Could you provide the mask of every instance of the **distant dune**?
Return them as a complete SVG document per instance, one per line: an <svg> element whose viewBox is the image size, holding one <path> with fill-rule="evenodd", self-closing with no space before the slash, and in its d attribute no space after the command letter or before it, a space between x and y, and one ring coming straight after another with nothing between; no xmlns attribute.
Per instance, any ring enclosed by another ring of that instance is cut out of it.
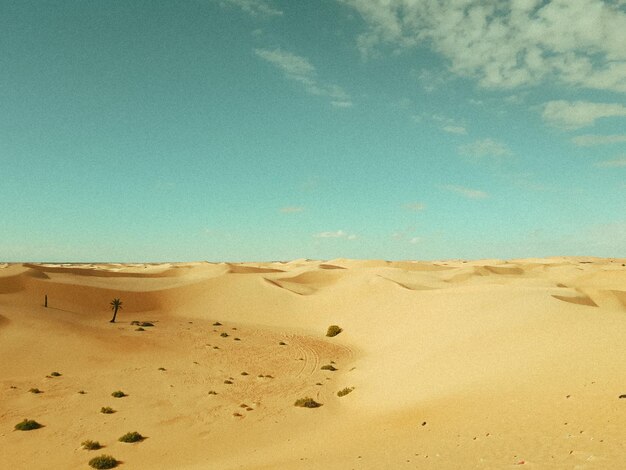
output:
<svg viewBox="0 0 626 470"><path fill-rule="evenodd" d="M626 259L584 258L465 260L426 262L340 259L317 261L304 259L281 263L65 264L0 264L0 460L3 469L88 468L88 460L99 454L113 455L124 469L296 469L502 468L615 469L625 467L626 378ZM29 431L13 430L25 418L38 421L44 427ZM146 439L132 444L117 441L129 431L137 431ZM115 323L109 323L113 298L123 301ZM102 450L83 450L82 441L100 441ZM310 398L319 407L293 406L300 398ZM325 336L330 324L343 328L336 337ZM119 399L110 395L119 389L127 395Z"/></svg>

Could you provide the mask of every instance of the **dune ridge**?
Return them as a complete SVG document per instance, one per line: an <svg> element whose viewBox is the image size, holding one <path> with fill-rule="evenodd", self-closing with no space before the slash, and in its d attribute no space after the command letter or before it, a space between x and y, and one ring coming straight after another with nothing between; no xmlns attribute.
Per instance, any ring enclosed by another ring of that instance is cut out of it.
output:
<svg viewBox="0 0 626 470"><path fill-rule="evenodd" d="M626 456L623 450L626 384L620 372L626 364L626 259L556 258L552 259L401 261L336 259L262 263L79 264L0 263L0 443L0 456L6 468L85 468L92 453L79 447L85 439L99 440L122 464L119 468L185 469L450 468L507 468L522 465L539 468L619 468ZM116 440L132 427L148 438L131 446ZM12 431L15 424L27 417L45 425L29 432ZM322 405L314 410L294 406L295 400L309 397ZM110 323L112 298L123 300L116 323ZM338 324L344 331L332 338L325 336L328 325ZM108 405L116 410L107 416L98 411ZM113 390L124 390L126 398L111 397Z"/></svg>

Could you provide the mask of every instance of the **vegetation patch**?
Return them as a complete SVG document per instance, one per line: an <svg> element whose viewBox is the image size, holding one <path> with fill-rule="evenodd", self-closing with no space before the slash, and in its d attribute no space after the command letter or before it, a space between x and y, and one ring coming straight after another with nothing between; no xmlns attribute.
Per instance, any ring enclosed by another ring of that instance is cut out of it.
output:
<svg viewBox="0 0 626 470"><path fill-rule="evenodd" d="M224 332L223 332L219 335L224 338L225 338L229 336L228 333Z"/></svg>
<svg viewBox="0 0 626 470"><path fill-rule="evenodd" d="M25 419L23 421L15 425L14 428L15 430L26 431L37 429L41 428L43 426L41 424L33 420Z"/></svg>
<svg viewBox="0 0 626 470"><path fill-rule="evenodd" d="M158 370L161 371L165 371L167 370L163 367L159 367Z"/></svg>
<svg viewBox="0 0 626 470"><path fill-rule="evenodd" d="M52 372L50 375L53 377L60 377L62 374L58 372Z"/></svg>
<svg viewBox="0 0 626 470"><path fill-rule="evenodd" d="M337 325L330 325L327 330L326 336L329 337L333 337L337 335L343 331L342 328Z"/></svg>
<svg viewBox="0 0 626 470"><path fill-rule="evenodd" d="M142 327L139 327L134 330L136 331L144 331L146 330Z"/></svg>
<svg viewBox="0 0 626 470"><path fill-rule="evenodd" d="M116 398L120 398L128 396L122 391L119 390L114 392L111 395Z"/></svg>
<svg viewBox="0 0 626 470"><path fill-rule="evenodd" d="M334 371L339 370L332 365L333 364L329 364L321 367L321 370L325 370Z"/></svg>
<svg viewBox="0 0 626 470"><path fill-rule="evenodd" d="M241 339L237 337L236 338L235 336L234 341L241 341Z"/></svg>
<svg viewBox="0 0 626 470"><path fill-rule="evenodd" d="M278 345L282 346L286 346L288 344L282 341L278 343L280 344Z"/></svg>
<svg viewBox="0 0 626 470"><path fill-rule="evenodd" d="M133 432L129 432L119 438L118 441L128 443L132 443L141 441L145 439L141 434L135 431Z"/></svg>
<svg viewBox="0 0 626 470"><path fill-rule="evenodd" d="M131 325L133 325L141 327L151 327L155 325L151 322L143 321L139 321L135 320L131 322Z"/></svg>
<svg viewBox="0 0 626 470"><path fill-rule="evenodd" d="M301 398L295 401L294 406L300 407L311 408L316 408L322 406L322 404L317 402L311 398L309 397L304 397L306 398Z"/></svg>
<svg viewBox="0 0 626 470"><path fill-rule="evenodd" d="M354 390L354 387L347 387L337 392L338 397L342 397L350 393Z"/></svg>
<svg viewBox="0 0 626 470"><path fill-rule="evenodd" d="M245 372L241 372L241 375L244 376L250 375L248 373L244 371Z"/></svg>
<svg viewBox="0 0 626 470"><path fill-rule="evenodd" d="M225 379L224 384L232 384L234 383L230 380L226 380Z"/></svg>
<svg viewBox="0 0 626 470"><path fill-rule="evenodd" d="M213 323L213 326L222 326L222 324L218 321L217 321Z"/></svg>
<svg viewBox="0 0 626 470"><path fill-rule="evenodd" d="M211 390L207 393L210 395L217 395L217 392L213 390Z"/></svg>
<svg viewBox="0 0 626 470"><path fill-rule="evenodd" d="M100 411L101 413L106 414L112 414L116 412L115 410L110 407L102 407Z"/></svg>
<svg viewBox="0 0 626 470"><path fill-rule="evenodd" d="M85 394L87 393L83 390L78 391L79 394Z"/></svg>
<svg viewBox="0 0 626 470"><path fill-rule="evenodd" d="M102 447L100 443L98 441L86 440L81 443L81 446L86 450L97 450L101 448Z"/></svg>
<svg viewBox="0 0 626 470"><path fill-rule="evenodd" d="M101 455L91 459L89 462L89 466L96 469L109 469L117 467L118 461L113 457L109 455Z"/></svg>
<svg viewBox="0 0 626 470"><path fill-rule="evenodd" d="M30 391L28 392L35 394L39 394L44 392L37 388L32 388L28 390Z"/></svg>

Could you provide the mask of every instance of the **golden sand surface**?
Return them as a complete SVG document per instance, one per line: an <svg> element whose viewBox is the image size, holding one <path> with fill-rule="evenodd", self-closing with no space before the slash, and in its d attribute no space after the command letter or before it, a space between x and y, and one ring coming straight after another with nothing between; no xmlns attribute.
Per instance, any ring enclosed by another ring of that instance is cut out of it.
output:
<svg viewBox="0 0 626 470"><path fill-rule="evenodd" d="M578 258L413 262L344 259L263 263L70 264L0 264L0 467L8 469L89 469L88 460L102 453L114 456L122 469L502 469L510 468L619 469L626 463L626 397L626 333L626 259ZM119 443L118 438L131 430L146 436L138 443ZM25 417L44 426L27 432L13 429ZM323 406L315 408L295 407L294 401L308 396ZM109 304L115 297L124 302L114 324ZM84 440L99 441L103 449L88 451L80 446ZM326 337L327 326L337 324L344 330L336 337ZM119 399L110 395L117 389L127 394ZM116 413L102 414L101 407L112 407ZM153 323L138 331L137 321Z"/></svg>

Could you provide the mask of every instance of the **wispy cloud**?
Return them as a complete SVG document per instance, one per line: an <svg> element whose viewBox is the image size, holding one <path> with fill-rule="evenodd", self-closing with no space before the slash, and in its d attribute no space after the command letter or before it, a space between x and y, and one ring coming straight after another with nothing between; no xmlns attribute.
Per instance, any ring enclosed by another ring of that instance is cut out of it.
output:
<svg viewBox="0 0 626 470"><path fill-rule="evenodd" d="M626 167L626 156L625 156L610 160L606 160L598 162L594 165L597 167L606 168L611 168Z"/></svg>
<svg viewBox="0 0 626 470"><path fill-rule="evenodd" d="M458 126L448 125L442 127L442 130L448 133L456 134L461 135L466 135L467 131L465 127L463 126Z"/></svg>
<svg viewBox="0 0 626 470"><path fill-rule="evenodd" d="M461 155L467 156L479 159L486 157L496 157L496 158L509 156L513 153L507 145L501 142L488 138L487 139L483 139L467 144L462 145L458 147L458 150Z"/></svg>
<svg viewBox="0 0 626 470"><path fill-rule="evenodd" d="M430 46L450 62L450 71L460 76L476 78L483 87L510 88L532 85L551 80L575 87L581 87L626 93L626 12L622 1L603 0L551 1L526 0L481 2L476 0L445 0L429 1L407 0L339 0L355 9L365 21L369 28L356 41L363 55L370 54L384 44L396 48L405 48L422 44Z"/></svg>
<svg viewBox="0 0 626 470"><path fill-rule="evenodd" d="M547 102L544 105L542 116L543 120L550 125L559 128L567 130L573 130L588 126L594 125L595 121L602 118L621 116L626 116L626 106L614 103L599 103L583 101L578 101L572 102L561 100Z"/></svg>
<svg viewBox="0 0 626 470"><path fill-rule="evenodd" d="M349 240L353 240L358 237L354 234L350 234L342 230L335 231L329 231L317 233L312 236L315 238L344 238Z"/></svg>
<svg viewBox="0 0 626 470"><path fill-rule="evenodd" d="M572 138L572 141L575 145L583 147L612 144L626 142L626 135L583 135Z"/></svg>
<svg viewBox="0 0 626 470"><path fill-rule="evenodd" d="M304 208L299 206L289 206L285 207L282 207L280 210L281 213L291 214L296 213L300 213L304 211Z"/></svg>
<svg viewBox="0 0 626 470"><path fill-rule="evenodd" d="M413 212L417 212L425 210L426 206L425 204L418 202L411 202L413 203L408 203L403 206L405 209Z"/></svg>
<svg viewBox="0 0 626 470"><path fill-rule="evenodd" d="M279 9L275 7L269 2L265 0L219 0L221 6L231 5L239 8L243 11L253 16L280 16L284 13Z"/></svg>
<svg viewBox="0 0 626 470"><path fill-rule="evenodd" d="M487 193L481 190L474 189L468 188L462 186L454 185L443 185L442 188L449 191L454 192L466 198L471 199L483 199L488 197Z"/></svg>
<svg viewBox="0 0 626 470"><path fill-rule="evenodd" d="M415 123L430 122L435 123L442 131L453 134L462 135L466 135L467 133L466 126L453 118L440 114L434 114L430 115L425 113L421 113L423 114L410 116Z"/></svg>
<svg viewBox="0 0 626 470"><path fill-rule="evenodd" d="M351 97L339 85L321 83L318 78L316 69L306 58L278 48L274 49L255 49L256 55L281 70L286 78L300 83L308 94L329 98L332 105L339 108L344 108L351 107L353 103Z"/></svg>

